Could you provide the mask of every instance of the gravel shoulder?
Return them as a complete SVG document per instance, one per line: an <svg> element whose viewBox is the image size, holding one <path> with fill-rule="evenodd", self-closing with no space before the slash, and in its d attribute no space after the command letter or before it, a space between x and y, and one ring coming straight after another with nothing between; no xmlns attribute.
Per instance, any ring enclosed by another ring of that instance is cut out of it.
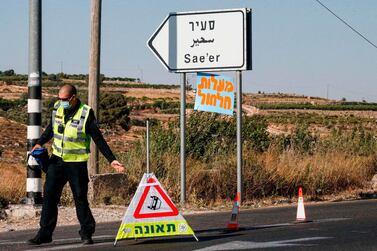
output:
<svg viewBox="0 0 377 251"><path fill-rule="evenodd" d="M40 216L36 216L31 218L25 219L17 219L0 220L0 232L4 232L24 230L33 229L39 229L39 220ZM117 206L117 207L111 206L113 207L104 207L100 208L96 207L91 209L94 217L97 223L107 222L121 220L126 210L126 207ZM79 223L76 216L76 212L74 207L59 207L58 216L58 221L57 226L77 225Z"/></svg>

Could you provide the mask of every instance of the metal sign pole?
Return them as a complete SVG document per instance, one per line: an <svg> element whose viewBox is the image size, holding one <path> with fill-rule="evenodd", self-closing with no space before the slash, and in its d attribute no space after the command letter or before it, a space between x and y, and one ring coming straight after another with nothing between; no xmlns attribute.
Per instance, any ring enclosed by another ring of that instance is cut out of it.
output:
<svg viewBox="0 0 377 251"><path fill-rule="evenodd" d="M146 162L147 170L147 174L149 174L150 170L150 149L149 145L150 147L149 138L149 119L147 119L146 122L146 148L147 158Z"/></svg>
<svg viewBox="0 0 377 251"><path fill-rule="evenodd" d="M240 196L240 204L242 201L242 71L237 71L237 75L236 79L237 83L237 192Z"/></svg>
<svg viewBox="0 0 377 251"><path fill-rule="evenodd" d="M185 138L186 110L186 73L182 73L181 93L180 100L181 98L180 115L180 152L181 174L181 203L184 204L186 199L186 163L185 148L186 142Z"/></svg>

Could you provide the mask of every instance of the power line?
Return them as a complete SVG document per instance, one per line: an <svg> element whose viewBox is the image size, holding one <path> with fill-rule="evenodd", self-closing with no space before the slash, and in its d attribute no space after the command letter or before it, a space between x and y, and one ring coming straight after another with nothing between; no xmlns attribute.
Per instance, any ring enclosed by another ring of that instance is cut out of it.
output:
<svg viewBox="0 0 377 251"><path fill-rule="evenodd" d="M337 15L326 6L319 0L314 0L318 3L328 11L342 22L347 26L353 31L361 37L371 45L377 49L377 45L376 45L363 35L354 28L344 20Z"/></svg>

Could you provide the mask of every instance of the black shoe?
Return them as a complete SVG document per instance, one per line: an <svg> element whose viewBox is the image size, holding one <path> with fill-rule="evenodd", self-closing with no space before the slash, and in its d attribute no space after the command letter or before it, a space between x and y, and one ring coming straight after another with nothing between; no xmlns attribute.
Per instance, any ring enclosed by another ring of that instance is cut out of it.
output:
<svg viewBox="0 0 377 251"><path fill-rule="evenodd" d="M82 237L82 243L85 245L89 245L93 244L93 240L92 237Z"/></svg>
<svg viewBox="0 0 377 251"><path fill-rule="evenodd" d="M52 242L52 238L50 237L45 238L41 238L39 234L37 235L33 238L28 240L27 243L27 244L32 245L39 245L44 243L48 243Z"/></svg>

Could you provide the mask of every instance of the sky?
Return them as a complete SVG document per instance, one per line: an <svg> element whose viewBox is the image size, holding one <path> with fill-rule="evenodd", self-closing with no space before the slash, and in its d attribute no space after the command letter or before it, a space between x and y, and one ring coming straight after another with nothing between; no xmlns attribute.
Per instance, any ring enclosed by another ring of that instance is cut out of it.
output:
<svg viewBox="0 0 377 251"><path fill-rule="evenodd" d="M170 12L175 12L237 8L252 8L253 49L253 70L243 72L243 92L291 93L329 98L338 100L344 98L355 101L377 102L377 49L364 40L327 11L314 0L251 0L247 1L235 0L163 0L159 1L147 0L102 0L101 72L107 76L116 76L140 78L145 82L157 84L178 84L181 80L180 74L168 72L146 45L147 41ZM42 0L42 71L49 73L61 72L87 74L89 69L90 11L90 0ZM0 0L0 70L13 69L18 73L28 74L28 0ZM320 0L329 8L372 42L377 45L377 0ZM195 80L195 74L188 74L188 79L192 84ZM234 77L234 72L223 73Z"/></svg>

